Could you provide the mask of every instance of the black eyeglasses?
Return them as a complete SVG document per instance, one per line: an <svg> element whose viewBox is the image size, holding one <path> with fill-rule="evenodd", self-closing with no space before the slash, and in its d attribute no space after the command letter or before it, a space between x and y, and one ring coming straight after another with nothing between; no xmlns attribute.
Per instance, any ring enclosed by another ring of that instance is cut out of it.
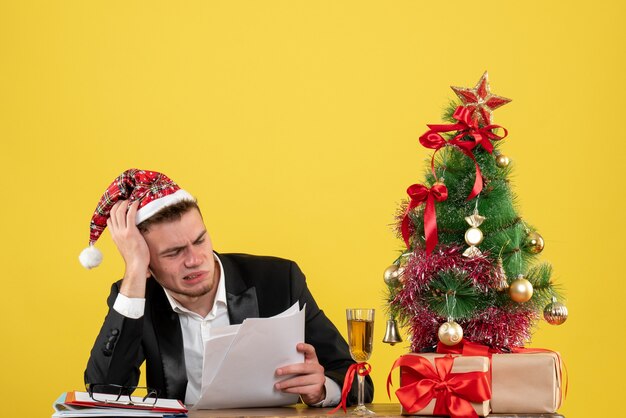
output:
<svg viewBox="0 0 626 418"><path fill-rule="evenodd" d="M156 389L145 387L129 386L125 386L114 384L86 384L86 389L89 395L94 401L107 404L122 405L144 407L152 407L156 404L158 397L158 393Z"/></svg>

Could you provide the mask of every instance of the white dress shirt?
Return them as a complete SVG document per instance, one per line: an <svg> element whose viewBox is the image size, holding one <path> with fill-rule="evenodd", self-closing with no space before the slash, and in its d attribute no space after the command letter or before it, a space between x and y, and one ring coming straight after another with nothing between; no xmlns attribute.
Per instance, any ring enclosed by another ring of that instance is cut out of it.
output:
<svg viewBox="0 0 626 418"><path fill-rule="evenodd" d="M220 268L220 276L215 300L211 311L204 317L185 308L169 294L168 290L164 289L167 298L174 312L178 314L182 332L185 363L188 381L184 403L188 405L193 405L199 400L201 395L204 346L203 341L210 337L212 328L218 328L230 325L227 307L224 270L219 257L215 256ZM122 315L130 318L137 319L143 316L145 307L145 298L129 298L119 293L112 308ZM324 400L312 406L324 407L337 405L341 398L341 389L337 383L326 377L325 382L326 396Z"/></svg>

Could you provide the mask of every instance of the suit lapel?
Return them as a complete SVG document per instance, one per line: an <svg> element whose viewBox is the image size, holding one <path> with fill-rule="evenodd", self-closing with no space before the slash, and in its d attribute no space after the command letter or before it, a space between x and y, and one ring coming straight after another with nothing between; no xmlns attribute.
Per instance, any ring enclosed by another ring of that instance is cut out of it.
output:
<svg viewBox="0 0 626 418"><path fill-rule="evenodd" d="M255 286L248 287L240 271L230 258L226 255L218 255L224 270L226 289L227 304L230 323L234 325L242 323L245 318L259 318L259 308Z"/></svg>
<svg viewBox="0 0 626 418"><path fill-rule="evenodd" d="M183 346L183 338L178 315L172 310L170 305L161 286L157 284L155 280L150 280L154 286L152 286L153 300L152 310L153 319L152 323L157 340L162 361L164 384L167 393L167 397L171 398L184 400L186 391L187 379Z"/></svg>

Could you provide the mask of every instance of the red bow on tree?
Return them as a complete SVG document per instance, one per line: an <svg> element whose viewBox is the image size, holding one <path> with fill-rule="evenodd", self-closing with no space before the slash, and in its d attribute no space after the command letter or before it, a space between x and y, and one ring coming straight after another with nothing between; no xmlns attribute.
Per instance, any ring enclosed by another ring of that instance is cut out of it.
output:
<svg viewBox="0 0 626 418"><path fill-rule="evenodd" d="M494 148L491 141L500 140L506 137L508 133L506 129L498 125L490 124L481 128L478 124L478 121L472 119L472 111L466 107L460 106L454 111L453 118L459 122L455 124L433 125L427 125L430 129L419 138L421 144L427 148L436 150L431 159L431 170L435 175L434 166L434 160L436 152L447 145L452 145L457 147L475 163L476 170L474 186L467 199L470 200L476 196L481 192L483 185L481 172L472 151L478 145L482 146L488 153L492 153ZM459 131L453 139L446 141L439 133L452 131ZM492 132L497 128L501 128L505 131L503 136L498 136ZM469 140L465 139L468 136L472 138Z"/></svg>
<svg viewBox="0 0 626 418"><path fill-rule="evenodd" d="M435 201L441 202L446 200L448 196L448 191L446 187L443 183L435 183L430 189L423 185L419 184L412 184L407 190L410 201L402 221L401 230L403 238L408 248L410 248L410 241L409 243L410 231L409 226L410 220L409 215L410 211L424 202L426 202L424 213L424 228L427 254L430 254L438 242L438 236L435 206Z"/></svg>
<svg viewBox="0 0 626 418"><path fill-rule="evenodd" d="M393 365L387 380L387 391L390 398L391 375L394 369L401 366L413 377L413 382L396 390L396 394L400 402L409 414L414 414L427 406L434 397L436 400L432 415L448 415L454 418L479 417L469 402L483 402L491 398L491 389L487 372L450 373L455 359L449 355L445 357L435 359L435 367L424 357L407 355L399 357Z"/></svg>

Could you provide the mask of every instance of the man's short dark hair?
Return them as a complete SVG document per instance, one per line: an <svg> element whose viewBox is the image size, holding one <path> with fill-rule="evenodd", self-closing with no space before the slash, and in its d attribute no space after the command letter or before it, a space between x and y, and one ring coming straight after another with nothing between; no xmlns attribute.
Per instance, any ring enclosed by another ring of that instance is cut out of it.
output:
<svg viewBox="0 0 626 418"><path fill-rule="evenodd" d="M179 202L165 207L149 218L138 224L137 227L140 232L144 233L148 232L149 228L153 225L166 222L169 222L181 219L183 215L193 209L197 209L202 217L200 210L196 201L187 200L183 200Z"/></svg>

